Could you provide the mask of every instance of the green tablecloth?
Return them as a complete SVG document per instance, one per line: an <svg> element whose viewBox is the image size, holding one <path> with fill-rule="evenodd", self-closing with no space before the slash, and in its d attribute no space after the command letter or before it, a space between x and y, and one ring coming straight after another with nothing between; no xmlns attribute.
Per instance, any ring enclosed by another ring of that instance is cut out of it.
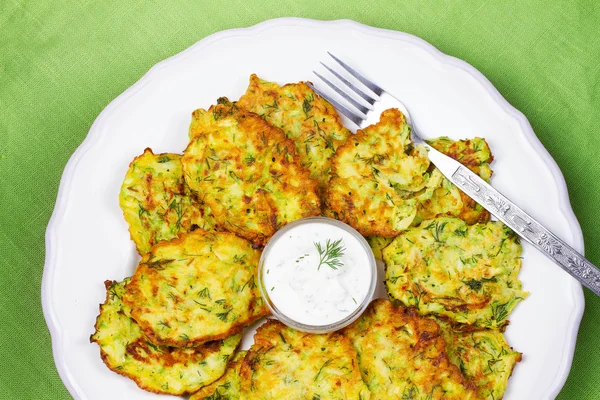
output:
<svg viewBox="0 0 600 400"><path fill-rule="evenodd" d="M600 202L600 165L597 148L600 143L600 12L595 0L557 1L443 1L423 2L416 0L371 2L307 0L207 1L47 1L0 0L0 250L0 399L69 399L53 363L50 337L41 312L40 289L44 258L44 232L54 206L59 180L68 158L85 137L92 122L103 108L149 69L153 64L182 50L211 33L228 28L248 26L273 17L296 16L318 19L348 18L373 26L408 32L420 36L448 54L464 59L484 73L507 99L527 116L535 131L560 166L567 181L572 204L584 232L587 258L600 266L600 230L597 207ZM595 326L600 317L600 300L586 290L586 306L571 374L559 399L600 399L600 339Z"/></svg>

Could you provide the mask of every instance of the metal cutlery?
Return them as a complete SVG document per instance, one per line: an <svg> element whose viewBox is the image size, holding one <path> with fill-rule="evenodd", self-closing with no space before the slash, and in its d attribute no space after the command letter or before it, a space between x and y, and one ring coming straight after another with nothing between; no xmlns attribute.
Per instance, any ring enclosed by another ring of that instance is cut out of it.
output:
<svg viewBox="0 0 600 400"><path fill-rule="evenodd" d="M427 146L429 159L441 172L448 179L497 218L547 256L595 294L600 296L600 271L593 264L549 230L469 169L450 157L436 150L424 141L412 123L411 138L415 144L421 144ZM313 71L317 77L342 98L346 105L312 85L315 92L328 101L342 114L355 124L360 129L377 122L382 111L389 108L399 108L411 123L410 115L405 105L395 97L332 54L328 53L351 77L346 78L328 65L321 63L335 79L329 79L317 72Z"/></svg>

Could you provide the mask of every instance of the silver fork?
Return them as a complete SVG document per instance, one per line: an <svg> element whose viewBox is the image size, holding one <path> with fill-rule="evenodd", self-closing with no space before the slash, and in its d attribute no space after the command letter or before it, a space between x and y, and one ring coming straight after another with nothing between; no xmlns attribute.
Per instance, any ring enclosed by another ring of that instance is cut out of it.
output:
<svg viewBox="0 0 600 400"><path fill-rule="evenodd" d="M460 163L436 150L424 141L418 133L416 127L412 123L411 138L414 143L426 146L430 160L440 171L448 179L492 214L553 261L590 290L600 297L600 271L582 255L482 179ZM328 101L341 113L360 129L378 121L381 111L390 108L397 108L404 113L410 124L411 119L407 108L402 102L335 56L328 52L332 59L352 77L346 78L324 63L320 63L335 77L336 84L314 70L315 75L345 101L350 107L344 105L339 101L312 85L314 91ZM360 89L361 83L364 89Z"/></svg>

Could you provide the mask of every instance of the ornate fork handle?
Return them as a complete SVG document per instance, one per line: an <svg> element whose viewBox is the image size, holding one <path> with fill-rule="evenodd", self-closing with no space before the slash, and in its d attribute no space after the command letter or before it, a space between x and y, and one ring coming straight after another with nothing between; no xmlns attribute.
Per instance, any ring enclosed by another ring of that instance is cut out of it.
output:
<svg viewBox="0 0 600 400"><path fill-rule="evenodd" d="M461 165L451 176L451 180L462 190L535 247L552 259L566 271L596 294L600 296L600 271L583 256L555 235L473 172Z"/></svg>

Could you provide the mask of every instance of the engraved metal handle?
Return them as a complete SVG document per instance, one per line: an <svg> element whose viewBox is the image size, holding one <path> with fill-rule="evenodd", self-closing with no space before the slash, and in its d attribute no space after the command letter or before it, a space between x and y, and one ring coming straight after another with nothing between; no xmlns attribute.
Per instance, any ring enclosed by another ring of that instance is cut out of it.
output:
<svg viewBox="0 0 600 400"><path fill-rule="evenodd" d="M461 164L448 178L462 190L535 247L553 260L567 272L596 294L600 296L600 271L593 264L516 205L473 172Z"/></svg>

